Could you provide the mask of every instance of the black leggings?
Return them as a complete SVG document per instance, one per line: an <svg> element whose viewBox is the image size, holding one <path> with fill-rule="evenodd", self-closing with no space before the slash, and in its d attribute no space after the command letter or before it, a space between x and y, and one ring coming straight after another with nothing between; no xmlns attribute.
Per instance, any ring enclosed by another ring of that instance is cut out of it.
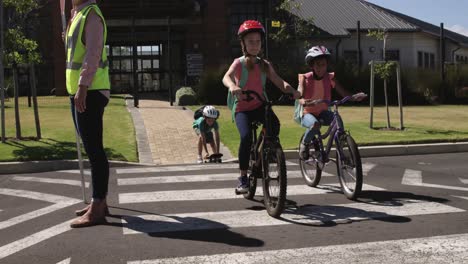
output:
<svg viewBox="0 0 468 264"><path fill-rule="evenodd" d="M72 114L75 127L77 127L80 135L91 166L91 173L93 189L93 193L92 197L95 199L105 199L108 191L109 169L108 161L103 144L103 119L104 109L108 103L109 99L99 91L88 91L86 99L86 110L82 113L75 111L75 109L73 97L70 97Z"/></svg>
<svg viewBox="0 0 468 264"><path fill-rule="evenodd" d="M264 124L265 120L265 111L264 107L260 107L254 110L243 112L237 112L235 115L235 120L240 136L240 144L238 154L239 164L240 170L247 170L249 165L250 154L250 150L252 142L252 130L250 125L253 121L257 121ZM270 118L272 126L271 130L273 136L279 136L280 124L279 120L272 110Z"/></svg>

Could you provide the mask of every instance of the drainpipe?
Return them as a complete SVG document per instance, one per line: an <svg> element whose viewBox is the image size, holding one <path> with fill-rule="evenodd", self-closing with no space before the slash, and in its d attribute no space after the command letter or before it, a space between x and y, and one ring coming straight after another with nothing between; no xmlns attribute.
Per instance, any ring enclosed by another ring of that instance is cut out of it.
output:
<svg viewBox="0 0 468 264"><path fill-rule="evenodd" d="M446 93L445 88L446 90L445 83L446 78L445 67L445 53L446 49L445 44L445 40L444 23L441 23L440 26L440 71L442 83L445 84L439 90L439 94L440 102L444 102L445 101Z"/></svg>
<svg viewBox="0 0 468 264"><path fill-rule="evenodd" d="M341 37L340 39L339 37L337 44L336 43L335 56L336 62L338 62L339 58L339 54L338 50L339 52L339 47L342 41Z"/></svg>

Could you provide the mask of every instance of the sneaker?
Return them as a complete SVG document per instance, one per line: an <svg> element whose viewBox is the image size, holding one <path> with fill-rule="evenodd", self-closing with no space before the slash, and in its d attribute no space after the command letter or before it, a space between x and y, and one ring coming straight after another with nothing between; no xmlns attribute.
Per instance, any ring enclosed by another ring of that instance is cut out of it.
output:
<svg viewBox="0 0 468 264"><path fill-rule="evenodd" d="M197 161L198 165L199 164L203 163L203 158L200 156L198 156Z"/></svg>
<svg viewBox="0 0 468 264"><path fill-rule="evenodd" d="M300 157L304 160L308 160L309 158L309 144L306 144L302 143L301 142L299 151L300 153Z"/></svg>
<svg viewBox="0 0 468 264"><path fill-rule="evenodd" d="M244 175L238 178L239 184L236 188L235 191L236 194L243 194L248 192L249 186L249 181L248 177Z"/></svg>

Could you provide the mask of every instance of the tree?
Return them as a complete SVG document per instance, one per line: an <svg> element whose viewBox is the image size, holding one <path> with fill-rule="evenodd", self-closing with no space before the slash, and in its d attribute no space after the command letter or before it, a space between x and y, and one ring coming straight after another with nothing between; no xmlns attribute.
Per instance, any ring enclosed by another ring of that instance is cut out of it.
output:
<svg viewBox="0 0 468 264"><path fill-rule="evenodd" d="M293 42L296 46L296 50L304 49L308 46L308 41L314 33L316 33L315 27L312 18L304 19L296 15L299 13L302 7L302 3L292 0L280 0L274 9L273 20L276 20L280 21L280 25L278 29L273 32L270 32L269 36L273 42L283 47L288 42Z"/></svg>
<svg viewBox="0 0 468 264"><path fill-rule="evenodd" d="M383 63L379 63L375 65L375 72L384 82L384 93L386 110L387 118L387 128L391 128L390 122L390 118L388 100L388 94L387 81L391 76L393 71L395 73L395 63L391 61L387 61L386 54L386 46L388 37L388 33L384 30L377 30L373 31L369 30L367 36L376 38L377 39L383 41Z"/></svg>
<svg viewBox="0 0 468 264"><path fill-rule="evenodd" d="M41 58L40 54L37 50L38 46L37 42L31 38L31 34L38 24L36 18L39 7L46 1L40 0L4 0L4 15L1 19L5 29L4 52L4 57L2 59L3 65L13 70L13 77L15 88L15 112L16 134L16 138L21 139L21 130L18 105L18 78L17 74L18 70L18 66L25 65L33 65L41 62ZM37 115L35 120L38 120Z"/></svg>

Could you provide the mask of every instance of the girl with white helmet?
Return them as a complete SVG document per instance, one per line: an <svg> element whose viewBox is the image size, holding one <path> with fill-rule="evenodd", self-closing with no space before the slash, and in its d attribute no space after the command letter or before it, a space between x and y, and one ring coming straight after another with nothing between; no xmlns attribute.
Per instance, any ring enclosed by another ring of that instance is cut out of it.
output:
<svg viewBox="0 0 468 264"><path fill-rule="evenodd" d="M223 83L229 90L228 99L228 103L240 135L239 157L240 177L238 178L239 183L236 189L236 194L247 193L249 186L247 172L249 164L249 155L251 144L251 130L250 125L252 121L258 121L264 124L264 108L261 101L257 99L247 101L245 96L241 91L251 90L266 98L265 87L265 83L267 78L276 86L284 92L293 94L295 98L299 98L300 94L281 78L277 75L270 62L260 57L262 47L262 43L265 37L265 30L263 26L260 22L253 20L247 20L241 24L237 34L239 38L243 56L235 59L226 73L223 78ZM272 119L273 132L277 137L279 133L279 119L273 114Z"/></svg>
<svg viewBox="0 0 468 264"><path fill-rule="evenodd" d="M198 154L197 163L203 163L202 152L204 147L206 153L206 157L210 157L207 147L207 143L209 143L211 147L214 154L219 154L220 146L219 127L216 120L219 116L218 110L214 106L208 105L203 107L201 116L195 118L192 126L195 132L199 136L198 143ZM214 133L215 137L213 135L213 129Z"/></svg>
<svg viewBox="0 0 468 264"><path fill-rule="evenodd" d="M299 79L299 86L298 90L303 95L299 102L304 108L301 120L301 124L306 130L300 148L300 157L306 161L309 157L309 145L314 136L319 134L320 124L329 125L333 119L333 113L328 109L328 105L324 103L321 104L307 105L308 102L320 99L331 100L331 92L333 88L343 97L350 94L335 80L335 73L327 71L328 67L329 59L331 55L327 48L323 46L314 46L308 50L305 59L306 64L311 67L311 71L307 73L298 75ZM358 102L364 98L357 98Z"/></svg>

